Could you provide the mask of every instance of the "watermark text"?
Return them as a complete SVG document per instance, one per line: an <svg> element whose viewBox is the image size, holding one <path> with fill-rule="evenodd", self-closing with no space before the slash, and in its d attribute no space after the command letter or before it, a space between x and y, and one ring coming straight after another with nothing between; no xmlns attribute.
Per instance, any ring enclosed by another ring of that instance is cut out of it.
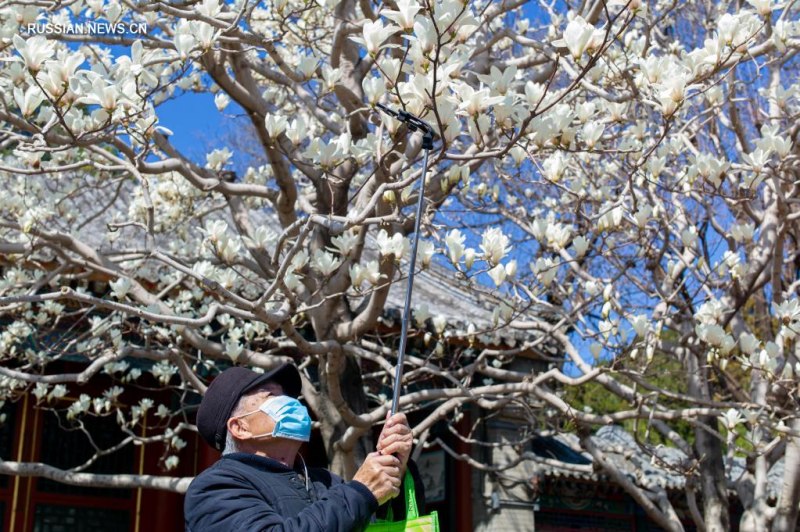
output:
<svg viewBox="0 0 800 532"><path fill-rule="evenodd" d="M30 23L25 26L27 34L32 35L111 35L148 34L147 22L134 23L119 22L115 23L103 22L80 22L78 23Z"/></svg>

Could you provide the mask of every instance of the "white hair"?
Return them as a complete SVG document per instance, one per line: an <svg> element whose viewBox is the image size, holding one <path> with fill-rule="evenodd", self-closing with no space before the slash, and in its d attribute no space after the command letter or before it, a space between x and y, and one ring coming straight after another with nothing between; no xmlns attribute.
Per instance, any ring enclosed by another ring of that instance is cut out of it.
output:
<svg viewBox="0 0 800 532"><path fill-rule="evenodd" d="M231 453L240 452L238 445L238 443L229 430L226 427L226 435L225 446L222 452L222 455L226 455ZM244 401L247 395L243 395L239 400L231 413L231 417L234 417L240 414L244 408Z"/></svg>
<svg viewBox="0 0 800 532"><path fill-rule="evenodd" d="M231 431L226 431L226 437L225 446L222 452L222 455L226 455L232 453L239 452L238 444L237 442L230 432Z"/></svg>

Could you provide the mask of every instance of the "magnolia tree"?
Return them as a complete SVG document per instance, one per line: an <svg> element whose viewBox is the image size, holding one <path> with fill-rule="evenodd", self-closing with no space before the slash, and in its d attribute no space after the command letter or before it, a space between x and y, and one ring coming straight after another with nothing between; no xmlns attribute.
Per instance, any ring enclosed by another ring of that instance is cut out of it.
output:
<svg viewBox="0 0 800 532"><path fill-rule="evenodd" d="M127 438L118 445L162 441L176 454L191 427L184 409L146 399L122 408L116 385L94 397L79 386L104 373L132 387L149 373L166 387L202 393L220 363L266 368L294 360L303 371L305 399L316 417L334 471L351 474L361 455L359 442L388 412L384 392L397 359L392 344L377 333L392 284L403 280L422 155L420 138L394 119L376 112L377 103L405 109L431 123L438 135L430 160L419 269L431 263L451 273L454 282L496 304L493 326L448 331L441 319L427 333L431 341L409 360L400 406L406 411L427 407L414 431L421 448L436 421L453 422L469 404L490 411L509 405L539 405L536 428L576 426L585 451L666 530L683 530L669 497L619 472L587 435L597 426L633 420L685 454L686 500L699 530L727 530L734 500L744 508L741 530L794 530L800 499L800 420L798 416L800 239L797 57L800 35L797 2L599 1L552 4L544 2L318 0L147 2L143 1L6 1L0 9L2 49L2 208L0 212L2 392L8 402L28 392L75 423L92 416L115 416ZM180 152L158 110L186 92L207 93L220 113L241 113L252 129L257 163L234 172L238 155L222 140L200 161ZM7 460L0 473L49 476L67 482L185 489L187 481L170 477L106 476ZM563 390L591 382L630 406L612 413L575 409ZM482 349L472 358L449 359L443 347L495 332L528 338L512 350ZM567 363L536 375L513 371L514 355L555 345ZM656 385L647 375L655 355L673 361L675 387ZM51 365L67 352L81 354L86 363L78 373L58 373ZM69 330L69 339L35 350L30 340ZM781 459L784 467L775 498L768 491L768 471ZM747 464L736 479L728 473L735 456ZM412 335L424 333L424 312L418 312ZM147 439L137 428L152 414Z"/></svg>

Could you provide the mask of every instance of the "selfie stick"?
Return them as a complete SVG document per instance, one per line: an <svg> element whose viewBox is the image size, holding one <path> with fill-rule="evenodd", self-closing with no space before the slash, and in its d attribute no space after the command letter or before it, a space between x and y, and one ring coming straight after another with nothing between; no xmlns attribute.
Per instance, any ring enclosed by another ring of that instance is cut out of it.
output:
<svg viewBox="0 0 800 532"><path fill-rule="evenodd" d="M413 241L412 246L404 308L402 318L400 343L396 368L391 409L392 415L398 412L404 360L408 334L408 325L416 259L419 237L420 226L423 210L425 183L425 179L427 171L429 151L433 148L433 140L434 130L430 125L419 118L403 110L395 111L377 102L377 107L398 120L407 124L410 131L421 131L423 135L422 148L425 149L422 176L420 182Z"/></svg>

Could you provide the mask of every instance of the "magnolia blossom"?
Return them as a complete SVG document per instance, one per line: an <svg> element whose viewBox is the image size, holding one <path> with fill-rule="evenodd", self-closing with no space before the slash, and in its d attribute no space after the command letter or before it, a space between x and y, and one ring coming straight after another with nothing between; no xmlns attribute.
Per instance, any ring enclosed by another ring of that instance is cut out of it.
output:
<svg viewBox="0 0 800 532"><path fill-rule="evenodd" d="M457 94L460 100L459 109L464 111L469 117L476 118L489 107L502 101L503 97L497 96L491 97L489 89L485 89L476 90L467 84L463 83L458 87Z"/></svg>
<svg viewBox="0 0 800 532"><path fill-rule="evenodd" d="M739 336L739 343L741 351L746 354L749 355L753 354L760 346L760 343L756 337L749 333L745 332Z"/></svg>
<svg viewBox="0 0 800 532"><path fill-rule="evenodd" d="M453 264L458 263L465 252L464 244L465 240L465 236L457 229L453 229L448 233L445 239L445 245L446 243L448 257Z"/></svg>
<svg viewBox="0 0 800 532"><path fill-rule="evenodd" d="M312 268L319 272L324 276L328 276L335 272L341 264L341 260L335 257L332 253L318 249L314 253L311 263Z"/></svg>
<svg viewBox="0 0 800 532"><path fill-rule="evenodd" d="M499 287L505 280L507 276L506 268L501 264L496 264L493 268L488 271L488 273L495 285Z"/></svg>
<svg viewBox="0 0 800 532"><path fill-rule="evenodd" d="M33 72L38 72L41 68L44 62L52 56L55 48L54 42L51 41L42 36L37 35L29 38L27 40L18 35L14 35L12 39L14 46L21 57L26 67Z"/></svg>
<svg viewBox="0 0 800 532"><path fill-rule="evenodd" d="M425 303L423 303L413 311L414 319L418 327L423 327L427 319L431 316L428 305Z"/></svg>
<svg viewBox="0 0 800 532"><path fill-rule="evenodd" d="M493 94L498 95L505 96L509 90L518 70L516 66L512 65L503 70L502 71L495 66L491 66L489 75L479 75L478 78L485 84L491 88Z"/></svg>
<svg viewBox="0 0 800 532"><path fill-rule="evenodd" d="M769 16L771 12L775 7L772 0L746 0L748 4L754 7L759 14L764 17Z"/></svg>
<svg viewBox="0 0 800 532"><path fill-rule="evenodd" d="M546 257L541 257L535 261L537 262L531 264L531 270L545 287L549 287L558 272L557 264L552 258Z"/></svg>
<svg viewBox="0 0 800 532"><path fill-rule="evenodd" d="M110 286L114 295L118 299L123 300L129 292L132 286L131 280L127 277L121 277L116 280L109 283L109 287Z"/></svg>
<svg viewBox="0 0 800 532"><path fill-rule="evenodd" d="M286 130L288 123L287 119L283 116L278 116L270 114L265 117L265 126L268 133L270 137L275 138Z"/></svg>
<svg viewBox="0 0 800 532"><path fill-rule="evenodd" d="M23 116L27 118L34 114L46 97L39 88L35 86L29 86L24 92L18 87L13 89L14 100Z"/></svg>
<svg viewBox="0 0 800 532"><path fill-rule="evenodd" d="M587 239L583 235L579 235L573 239L572 244L573 249L578 257L582 257L587 251L589 247L589 243Z"/></svg>
<svg viewBox="0 0 800 532"><path fill-rule="evenodd" d="M206 167L215 170L221 170L230 160L233 154L227 147L220 149L216 149L209 153L206 158L207 162Z"/></svg>
<svg viewBox="0 0 800 532"><path fill-rule="evenodd" d="M220 92L215 95L214 100L215 106L218 111L222 111L227 107L230 102L230 98L226 93Z"/></svg>
<svg viewBox="0 0 800 532"><path fill-rule="evenodd" d="M493 227L486 230L483 235L481 246L485 259L491 264L499 264L500 260L512 249L509 245L509 239L499 228Z"/></svg>
<svg viewBox="0 0 800 532"><path fill-rule="evenodd" d="M647 316L643 315L637 315L630 319L631 326L632 326L638 337L643 338L645 337L647 332L649 329L649 322Z"/></svg>
<svg viewBox="0 0 800 532"><path fill-rule="evenodd" d="M738 425L744 422L744 418L739 411L733 408L730 408L723 414L718 417L722 423L728 431L734 431Z"/></svg>
<svg viewBox="0 0 800 532"><path fill-rule="evenodd" d="M408 239L399 233L395 233L390 238L386 230L382 229L376 236L376 241L380 254L383 256L393 255L397 261L398 260L402 259L408 251L410 246Z"/></svg>
<svg viewBox="0 0 800 532"><path fill-rule="evenodd" d="M351 37L351 39L365 47L369 55L375 57L385 41L394 34L398 32L399 28L389 26L385 26L381 20L371 21L367 20L362 27L362 37Z"/></svg>
<svg viewBox="0 0 800 532"><path fill-rule="evenodd" d="M567 47L571 54L574 60L578 60L590 45L595 34L595 28L581 17L576 15L567 25L563 34L563 38L553 42L554 45Z"/></svg>
<svg viewBox="0 0 800 532"><path fill-rule="evenodd" d="M396 4L398 8L397 10L384 9L379 13L383 16L396 23L403 30L407 32L413 29L416 14L423 8L414 0L398 0Z"/></svg>
<svg viewBox="0 0 800 532"><path fill-rule="evenodd" d="M424 269L429 266L433 256L435 252L435 246L433 242L427 240L423 240L418 243L418 255Z"/></svg>
<svg viewBox="0 0 800 532"><path fill-rule="evenodd" d="M331 243L341 256L348 256L355 248L359 241L358 235L352 231L345 231L340 235L336 236L331 239Z"/></svg>

